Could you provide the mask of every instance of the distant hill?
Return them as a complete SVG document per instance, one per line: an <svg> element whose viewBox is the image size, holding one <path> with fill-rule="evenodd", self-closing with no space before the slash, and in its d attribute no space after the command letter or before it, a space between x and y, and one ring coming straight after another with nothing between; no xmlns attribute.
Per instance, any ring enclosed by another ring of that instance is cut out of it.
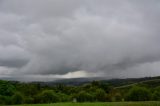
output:
<svg viewBox="0 0 160 106"><path fill-rule="evenodd" d="M31 82L34 83L41 83L39 84L44 85L53 86L59 84L70 85L77 86L89 83L95 80L97 81L101 81L105 79L104 78L100 78L97 77L93 78L77 78L63 79L56 80L52 81L44 82ZM105 81L107 81L106 79Z"/></svg>
<svg viewBox="0 0 160 106"><path fill-rule="evenodd" d="M58 84L71 85L76 86L83 85L89 83L93 81L99 81L103 83L106 83L114 87L122 87L129 86L137 84L146 85L148 84L148 86L156 86L158 83L160 86L160 76L156 76L158 77L150 77L138 78L134 78L118 79L113 79L99 78L95 77L97 78L78 78L64 79L52 81L46 82L31 82L34 83L41 83L39 84L44 85L53 86Z"/></svg>
<svg viewBox="0 0 160 106"><path fill-rule="evenodd" d="M73 86L77 86L87 84L93 81L98 81L104 83L106 83L116 88L123 88L130 87L134 85L139 85L143 86L152 87L160 86L160 76L155 76L157 77L152 77L136 78L129 78L121 79L123 78L119 79L108 79L104 77L100 77L86 78L77 78L63 79L59 79L51 81L41 82L24 82L26 83L30 83L39 84L43 86L54 86L58 84L68 85ZM12 79L4 78L1 80L9 80L11 82L19 82Z"/></svg>

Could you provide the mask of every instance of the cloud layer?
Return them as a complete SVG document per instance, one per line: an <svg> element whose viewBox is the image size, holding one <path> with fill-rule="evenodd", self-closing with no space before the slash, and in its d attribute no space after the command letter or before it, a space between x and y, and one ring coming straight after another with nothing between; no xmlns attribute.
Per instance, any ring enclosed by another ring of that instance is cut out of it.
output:
<svg viewBox="0 0 160 106"><path fill-rule="evenodd" d="M116 0L101 0L103 1L95 0L53 0L16 0L12 1L8 0L1 0L0 3L0 70L1 76L13 77L18 79L21 76L28 76L33 77L37 75L39 79L50 76L58 78L55 76L68 78L68 76L87 77L91 77L96 75L110 78L121 77L136 77L160 75L159 69L160 69L160 30L160 1L156 0L124 0L120 1Z"/></svg>

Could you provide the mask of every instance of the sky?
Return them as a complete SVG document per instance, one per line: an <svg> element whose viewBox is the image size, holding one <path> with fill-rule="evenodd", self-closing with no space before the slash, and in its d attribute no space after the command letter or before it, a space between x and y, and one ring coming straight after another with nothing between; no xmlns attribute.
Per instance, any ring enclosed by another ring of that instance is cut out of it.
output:
<svg viewBox="0 0 160 106"><path fill-rule="evenodd" d="M4 78L27 81L45 81L63 78L95 77L116 78L122 78L154 76L160 76L160 0L0 0L0 78Z"/></svg>

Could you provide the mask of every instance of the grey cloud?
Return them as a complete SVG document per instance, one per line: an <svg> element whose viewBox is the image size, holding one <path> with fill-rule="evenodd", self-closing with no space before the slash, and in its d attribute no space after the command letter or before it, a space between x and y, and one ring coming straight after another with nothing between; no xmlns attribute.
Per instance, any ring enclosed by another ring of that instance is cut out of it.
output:
<svg viewBox="0 0 160 106"><path fill-rule="evenodd" d="M6 46L1 46L0 49L0 66L11 67L21 68L22 67L28 63L29 59L29 54L25 51L22 49L15 46L11 46L12 45L5 47Z"/></svg>
<svg viewBox="0 0 160 106"><path fill-rule="evenodd" d="M13 13L21 15L28 15L29 17L41 19L42 18L47 18L51 17L51 18L55 17L59 17L59 18L63 17L68 16L74 11L74 9L78 8L84 1L85 0L76 0L78 1L72 0L68 1L64 0L55 1L53 0L49 0L43 1L45 0L36 0L34 1L30 0L20 1L22 0L12 1L6 0L1 3L1 10L6 12L9 13Z"/></svg>
<svg viewBox="0 0 160 106"><path fill-rule="evenodd" d="M11 66L17 67L17 71L13 71L13 74L47 75L52 74L54 75L59 74L63 75L69 72L72 72L80 70L84 70L90 73L105 73L102 75L117 77L117 73L122 73L126 77L132 74L136 77L139 74L145 73L144 65L149 63L151 73L153 68L159 66L154 63L159 63L160 59L160 37L159 32L160 28L159 24L160 18L160 7L159 9L160 2L156 0L144 0L138 1L124 0L120 1L116 0L104 0L100 1L96 0L62 0L58 1L48 0L45 1L41 0L37 0L33 1L29 0L22 1L18 0L13 1L3 0L0 6L0 42L0 46L4 46L1 55L4 51L3 59L0 58L0 66ZM6 54L7 50L15 54L10 57ZM9 45L15 45L13 46L20 49L12 50ZM145 76L150 75L150 73L146 74L144 74ZM156 73L156 71L152 72Z"/></svg>

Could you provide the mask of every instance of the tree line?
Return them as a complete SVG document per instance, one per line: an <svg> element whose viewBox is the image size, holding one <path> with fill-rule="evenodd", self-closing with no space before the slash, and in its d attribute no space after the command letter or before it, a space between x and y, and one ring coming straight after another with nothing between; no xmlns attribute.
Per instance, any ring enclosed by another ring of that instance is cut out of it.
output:
<svg viewBox="0 0 160 106"><path fill-rule="evenodd" d="M152 88L145 86L134 86L127 88L116 89L112 85L98 81L94 81L90 83L78 86L69 86L61 84L59 84L52 86L42 85L38 83L37 84L31 83L22 83L18 82L2 81L1 79L0 84L0 104L34 104L47 103L66 102L106 102L125 101L160 101L160 86L155 87L157 88Z"/></svg>

